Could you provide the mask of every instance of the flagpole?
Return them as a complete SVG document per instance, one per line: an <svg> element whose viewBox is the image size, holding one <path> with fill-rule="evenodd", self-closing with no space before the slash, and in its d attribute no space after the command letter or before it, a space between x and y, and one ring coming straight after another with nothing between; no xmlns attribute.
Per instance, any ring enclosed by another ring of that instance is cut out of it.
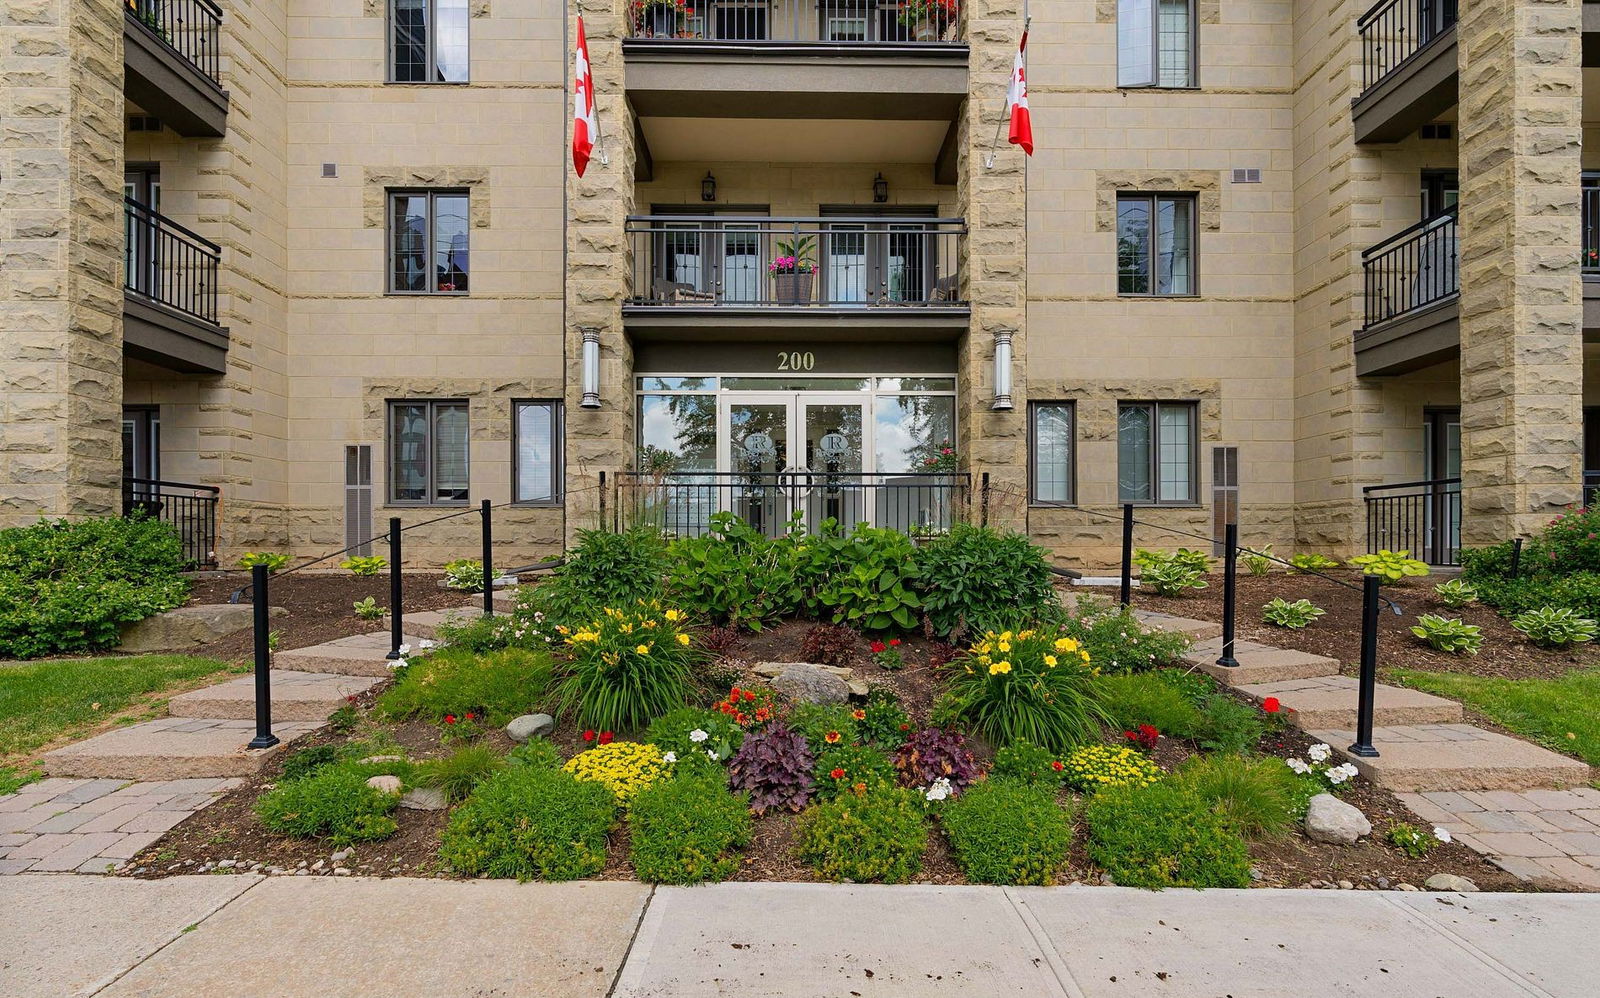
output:
<svg viewBox="0 0 1600 998"><path fill-rule="evenodd" d="M997 153L998 142L1005 127L1011 116L1011 108L1009 100L1009 80L1008 83L1008 97L1001 118L998 120L990 151L985 161L985 169L993 169ZM1027 13L1027 7L1026 2L1024 6L1025 18L1022 36L1026 38L1031 22L1031 14Z"/></svg>

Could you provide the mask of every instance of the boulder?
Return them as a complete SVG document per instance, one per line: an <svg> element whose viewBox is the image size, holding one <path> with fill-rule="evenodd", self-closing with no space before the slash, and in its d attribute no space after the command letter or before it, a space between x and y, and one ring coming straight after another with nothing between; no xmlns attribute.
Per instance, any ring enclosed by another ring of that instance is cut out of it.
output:
<svg viewBox="0 0 1600 998"><path fill-rule="evenodd" d="M435 789L417 788L406 793L399 802L400 807L414 810L433 811L444 810L447 804L442 792Z"/></svg>
<svg viewBox="0 0 1600 998"><path fill-rule="evenodd" d="M555 719L549 714L539 713L519 716L506 725L505 730L507 736L517 743L524 743L535 737L549 736L555 726Z"/></svg>
<svg viewBox="0 0 1600 998"><path fill-rule="evenodd" d="M752 670L755 674L767 678L774 678L782 674L784 670L798 664L803 664L809 668L829 673L845 680L849 680L853 673L850 668L811 663L775 662L763 662L753 665Z"/></svg>
<svg viewBox="0 0 1600 998"><path fill-rule="evenodd" d="M1480 890L1474 882L1466 878L1450 874L1442 873L1431 876L1425 881L1424 885L1428 890L1444 892L1476 892Z"/></svg>
<svg viewBox="0 0 1600 998"><path fill-rule="evenodd" d="M793 703L817 703L830 704L847 702L850 692L849 687L845 679L823 667L802 663L789 663L771 682L772 688Z"/></svg>
<svg viewBox="0 0 1600 998"><path fill-rule="evenodd" d="M118 651L138 653L191 649L205 645L252 626L254 609L250 603L234 604L193 604L160 613L123 627ZM283 607L270 607L268 616L284 616L287 612Z"/></svg>
<svg viewBox="0 0 1600 998"><path fill-rule="evenodd" d="M1305 818L1305 829L1309 837L1315 841L1344 845L1352 845L1360 838L1371 833L1372 825L1359 809L1330 794L1324 793L1311 799Z"/></svg>
<svg viewBox="0 0 1600 998"><path fill-rule="evenodd" d="M369 778L366 782L368 786L383 793L394 795L401 795L403 788L403 783L398 777L391 775L379 775Z"/></svg>

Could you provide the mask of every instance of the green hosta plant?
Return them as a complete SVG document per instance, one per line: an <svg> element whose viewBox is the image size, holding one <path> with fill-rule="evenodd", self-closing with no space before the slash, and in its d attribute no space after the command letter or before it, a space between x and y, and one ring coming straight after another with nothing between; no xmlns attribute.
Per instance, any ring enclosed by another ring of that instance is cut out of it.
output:
<svg viewBox="0 0 1600 998"><path fill-rule="evenodd" d="M1174 560L1170 560L1161 563L1149 565L1143 569L1139 578L1141 587L1150 589L1158 595L1165 596L1176 596L1192 589L1196 590L1208 587L1208 583L1201 577L1202 571L1189 564Z"/></svg>
<svg viewBox="0 0 1600 998"><path fill-rule="evenodd" d="M1462 579L1456 578L1434 586L1434 591L1446 606L1453 609L1458 609L1476 601L1479 597L1479 591L1473 584Z"/></svg>
<svg viewBox="0 0 1600 998"><path fill-rule="evenodd" d="M852 533L841 551L843 566L821 589L819 597L823 605L832 609L834 623L848 623L865 631L881 631L895 628L910 629L915 625L922 603L915 590L921 575L917 562L916 550L909 537L894 530L862 526Z"/></svg>
<svg viewBox="0 0 1600 998"><path fill-rule="evenodd" d="M1256 550L1248 551L1241 550L1240 561L1251 576L1260 577L1267 575L1271 568L1273 561L1271 544L1267 544Z"/></svg>
<svg viewBox="0 0 1600 998"><path fill-rule="evenodd" d="M355 556L346 559L340 564L342 568L358 576L375 576L381 574L388 566L387 560L380 556Z"/></svg>
<svg viewBox="0 0 1600 998"><path fill-rule="evenodd" d="M1262 613L1264 622L1280 627L1291 629L1302 629L1326 613L1304 598L1289 602L1280 597L1273 599L1264 605Z"/></svg>
<svg viewBox="0 0 1600 998"><path fill-rule="evenodd" d="M386 608L377 604L374 597L369 596L353 604L353 610L358 619L369 621L381 619L386 615Z"/></svg>
<svg viewBox="0 0 1600 998"><path fill-rule="evenodd" d="M239 558L237 564L242 568L249 569L259 565L265 565L271 573L279 571L289 563L290 555L272 552L248 552Z"/></svg>
<svg viewBox="0 0 1600 998"><path fill-rule="evenodd" d="M1349 561L1349 566L1361 568L1364 574L1379 576L1390 582L1399 582L1406 578L1427 576L1430 572L1428 566L1422 561L1410 557L1408 550L1394 551L1383 549L1376 553L1357 556Z"/></svg>
<svg viewBox="0 0 1600 998"><path fill-rule="evenodd" d="M1483 643L1480 626L1466 624L1459 618L1447 618L1437 615L1428 614L1419 617L1417 625L1412 627L1412 633L1437 650L1458 654L1477 654Z"/></svg>
<svg viewBox="0 0 1600 998"><path fill-rule="evenodd" d="M1519 614L1512 619L1512 626L1524 634L1537 646L1549 648L1559 648L1593 641L1597 633L1597 621L1582 616L1572 609L1546 606Z"/></svg>
<svg viewBox="0 0 1600 998"><path fill-rule="evenodd" d="M459 559L447 563L444 567L446 586L451 589L466 591L481 591L485 583L483 563L476 559Z"/></svg>
<svg viewBox="0 0 1600 998"><path fill-rule="evenodd" d="M1294 572L1306 572L1326 570L1339 567L1339 562L1333 559L1320 554L1310 553L1297 553L1290 556L1289 561Z"/></svg>
<svg viewBox="0 0 1600 998"><path fill-rule="evenodd" d="M1169 563L1177 563L1191 568L1201 575L1208 572L1211 566L1211 557L1202 551L1180 547L1171 553L1139 549L1135 553L1133 559L1136 564L1147 571L1151 567Z"/></svg>

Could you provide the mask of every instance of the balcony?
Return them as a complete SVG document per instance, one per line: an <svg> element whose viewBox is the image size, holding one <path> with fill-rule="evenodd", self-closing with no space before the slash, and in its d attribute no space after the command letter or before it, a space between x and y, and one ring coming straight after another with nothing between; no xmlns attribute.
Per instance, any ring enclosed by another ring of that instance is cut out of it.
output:
<svg viewBox="0 0 1600 998"><path fill-rule="evenodd" d="M1459 322L1458 211L1456 207L1411 226L1366 250L1362 255L1364 290L1364 324L1356 336L1355 346L1358 376L1390 375L1411 372L1449 359L1459 352Z"/></svg>
<svg viewBox="0 0 1600 998"><path fill-rule="evenodd" d="M220 40L221 8L212 0L125 0L124 37L125 95L133 103L180 134L188 136L220 136L224 134L229 100L220 83Z"/></svg>
<svg viewBox="0 0 1600 998"><path fill-rule="evenodd" d="M218 296L219 246L133 199L125 199L125 238L124 354L173 371L220 374L225 371L229 331L219 323Z"/></svg>
<svg viewBox="0 0 1600 998"><path fill-rule="evenodd" d="M1456 104L1458 80L1456 32L1457 0L1380 0L1358 20L1363 90L1352 106L1356 142L1391 142L1403 139Z"/></svg>
<svg viewBox="0 0 1600 998"><path fill-rule="evenodd" d="M962 272L967 228L963 219L828 216L812 218L657 216L630 217L626 227L633 263L630 291L623 310L629 330L686 329L756 332L788 328L830 327L844 337L875 327L893 329L898 336L918 329L943 336L965 330L971 309L962 296Z"/></svg>

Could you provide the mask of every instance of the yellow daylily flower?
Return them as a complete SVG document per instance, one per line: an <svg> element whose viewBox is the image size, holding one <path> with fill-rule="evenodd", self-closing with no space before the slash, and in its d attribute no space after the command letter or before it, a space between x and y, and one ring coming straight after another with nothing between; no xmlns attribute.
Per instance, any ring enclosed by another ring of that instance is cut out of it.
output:
<svg viewBox="0 0 1600 998"><path fill-rule="evenodd" d="M1048 654L1044 655L1044 661L1047 666L1052 667L1056 666L1058 663L1056 656Z"/></svg>
<svg viewBox="0 0 1600 998"><path fill-rule="evenodd" d="M649 655L651 648L651 646L647 644L639 644L635 649L636 653L643 655Z"/></svg>
<svg viewBox="0 0 1600 998"><path fill-rule="evenodd" d="M679 633L677 636L677 640L680 645L687 646L690 644L690 638L688 634L684 633Z"/></svg>
<svg viewBox="0 0 1600 998"><path fill-rule="evenodd" d="M1009 673L1012 669L1012 665L1009 661L1001 660L990 665L988 670L990 675Z"/></svg>
<svg viewBox="0 0 1600 998"><path fill-rule="evenodd" d="M676 609L668 609L665 613L665 619L670 622L676 622L682 619L684 615L682 612Z"/></svg>

